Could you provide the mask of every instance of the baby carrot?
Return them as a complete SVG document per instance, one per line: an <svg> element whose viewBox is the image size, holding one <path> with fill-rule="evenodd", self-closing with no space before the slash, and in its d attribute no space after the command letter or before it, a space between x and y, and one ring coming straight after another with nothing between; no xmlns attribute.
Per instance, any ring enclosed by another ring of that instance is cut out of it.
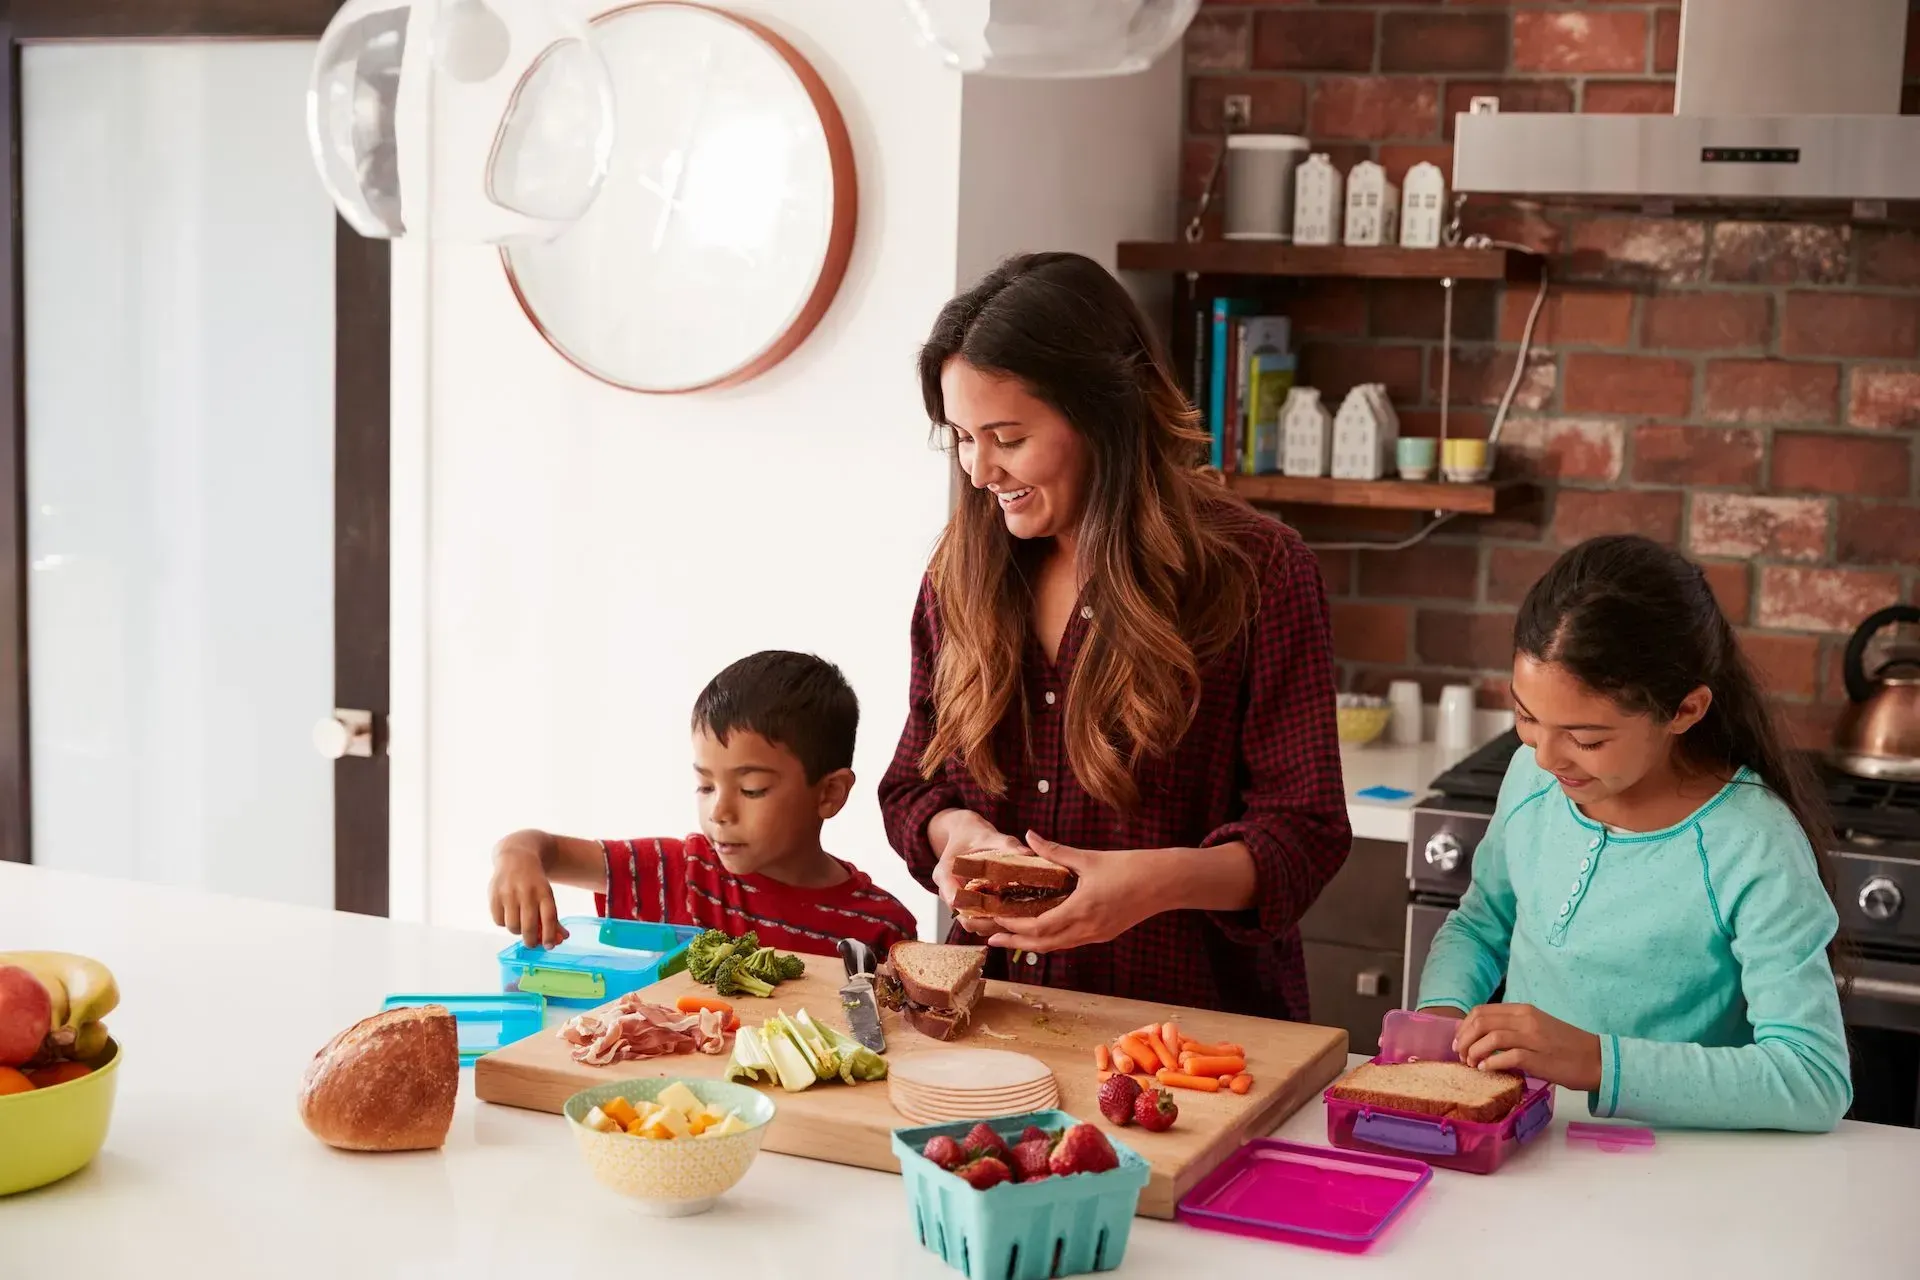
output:
<svg viewBox="0 0 1920 1280"><path fill-rule="evenodd" d="M1136 1073L1132 1077L1139 1086L1143 1089L1150 1089L1154 1087L1157 1082L1154 1075L1150 1073Z"/></svg>
<svg viewBox="0 0 1920 1280"><path fill-rule="evenodd" d="M1178 1067L1178 1056L1164 1045L1160 1035L1156 1032L1152 1035L1146 1038L1146 1043L1153 1049L1160 1060L1162 1065L1170 1069Z"/></svg>
<svg viewBox="0 0 1920 1280"><path fill-rule="evenodd" d="M675 1007L678 1011L684 1013L695 1013L703 1011L711 1011L724 1014L733 1012L733 1006L725 1000L691 994L678 997Z"/></svg>
<svg viewBox="0 0 1920 1280"><path fill-rule="evenodd" d="M1096 1068L1103 1073L1109 1071L1111 1067L1111 1057L1109 1047L1105 1044L1097 1044L1094 1048L1094 1057Z"/></svg>
<svg viewBox="0 0 1920 1280"><path fill-rule="evenodd" d="M1189 1052L1197 1056L1245 1056L1241 1045L1225 1042L1214 1044L1204 1044L1188 1040L1183 1046L1183 1052Z"/></svg>
<svg viewBox="0 0 1920 1280"><path fill-rule="evenodd" d="M1243 1095L1249 1092L1253 1084L1253 1078L1249 1075L1242 1073L1233 1077L1229 1083L1229 1087L1233 1093Z"/></svg>
<svg viewBox="0 0 1920 1280"><path fill-rule="evenodd" d="M1232 1076L1243 1072L1247 1066L1243 1056L1215 1056L1193 1055L1185 1060L1184 1069L1190 1074L1202 1076Z"/></svg>
<svg viewBox="0 0 1920 1280"><path fill-rule="evenodd" d="M1221 1086L1219 1078L1189 1075L1162 1068L1156 1075L1158 1082L1169 1087L1180 1088L1209 1092L1217 1092Z"/></svg>
<svg viewBox="0 0 1920 1280"><path fill-rule="evenodd" d="M1123 1074L1133 1074L1138 1065L1132 1057L1123 1050L1116 1049L1111 1056L1112 1065L1114 1070Z"/></svg>
<svg viewBox="0 0 1920 1280"><path fill-rule="evenodd" d="M1101 1069L1097 1071L1097 1078L1102 1083L1109 1079L1114 1073L1108 1069Z"/></svg>
<svg viewBox="0 0 1920 1280"><path fill-rule="evenodd" d="M1160 1028L1161 1040L1168 1050L1177 1058L1181 1050L1181 1042L1182 1038L1176 1023L1172 1021L1168 1021Z"/></svg>
<svg viewBox="0 0 1920 1280"><path fill-rule="evenodd" d="M1144 1038L1150 1035L1158 1035L1162 1027L1162 1023L1154 1022L1135 1029L1131 1034Z"/></svg>
<svg viewBox="0 0 1920 1280"><path fill-rule="evenodd" d="M1138 1064L1151 1070L1160 1065L1167 1065L1156 1061L1156 1054L1152 1047L1136 1032L1121 1036L1118 1043L1119 1049Z"/></svg>

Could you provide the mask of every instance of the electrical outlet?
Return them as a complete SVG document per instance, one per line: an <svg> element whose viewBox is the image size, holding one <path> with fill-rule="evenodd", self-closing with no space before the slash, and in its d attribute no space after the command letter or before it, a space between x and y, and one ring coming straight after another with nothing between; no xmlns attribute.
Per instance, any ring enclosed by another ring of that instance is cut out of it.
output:
<svg viewBox="0 0 1920 1280"><path fill-rule="evenodd" d="M1228 125L1235 128L1245 128L1251 121L1251 96L1247 94L1227 94L1223 101L1223 116Z"/></svg>

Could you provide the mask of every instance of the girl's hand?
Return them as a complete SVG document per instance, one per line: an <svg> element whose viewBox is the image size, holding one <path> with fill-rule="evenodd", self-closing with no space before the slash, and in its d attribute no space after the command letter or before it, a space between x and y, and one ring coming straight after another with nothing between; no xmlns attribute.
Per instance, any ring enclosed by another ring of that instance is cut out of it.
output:
<svg viewBox="0 0 1920 1280"><path fill-rule="evenodd" d="M1480 1005L1466 1016L1454 1039L1455 1052L1469 1065L1489 1070L1517 1070L1562 1087L1590 1092L1600 1088L1602 1068L1600 1037L1552 1017L1527 1004Z"/></svg>
<svg viewBox="0 0 1920 1280"><path fill-rule="evenodd" d="M1167 873L1163 850L1088 851L1059 844L1029 832L1025 847L1075 872L1079 878L1075 889L1063 902L1037 917L998 920L999 931L988 937L989 945L1021 951L1052 952L1110 940L1167 907L1166 895Z"/></svg>

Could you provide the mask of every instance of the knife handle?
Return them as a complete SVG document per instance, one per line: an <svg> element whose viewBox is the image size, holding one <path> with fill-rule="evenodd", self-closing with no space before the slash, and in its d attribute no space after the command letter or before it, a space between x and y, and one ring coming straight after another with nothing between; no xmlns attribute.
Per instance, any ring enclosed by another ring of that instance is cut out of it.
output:
<svg viewBox="0 0 1920 1280"><path fill-rule="evenodd" d="M861 940L850 938L841 938L837 944L837 949L845 967L846 973L850 978L862 974L873 974L876 967L872 950Z"/></svg>

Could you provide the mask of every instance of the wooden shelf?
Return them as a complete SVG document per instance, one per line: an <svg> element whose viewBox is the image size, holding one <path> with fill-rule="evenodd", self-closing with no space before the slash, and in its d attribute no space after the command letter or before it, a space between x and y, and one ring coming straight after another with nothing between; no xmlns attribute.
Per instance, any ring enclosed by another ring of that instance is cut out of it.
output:
<svg viewBox="0 0 1920 1280"><path fill-rule="evenodd" d="M1519 486L1490 483L1467 484L1390 480L1368 481L1261 474L1227 476L1229 486L1252 503L1279 505L1287 504L1486 515L1494 515L1508 497L1516 496Z"/></svg>
<svg viewBox="0 0 1920 1280"><path fill-rule="evenodd" d="M1185 272L1213 275L1362 277L1367 278L1504 280L1508 271L1508 251L1499 249L1303 246L1271 241L1210 240L1197 242L1121 242L1117 249L1117 266L1124 270Z"/></svg>

